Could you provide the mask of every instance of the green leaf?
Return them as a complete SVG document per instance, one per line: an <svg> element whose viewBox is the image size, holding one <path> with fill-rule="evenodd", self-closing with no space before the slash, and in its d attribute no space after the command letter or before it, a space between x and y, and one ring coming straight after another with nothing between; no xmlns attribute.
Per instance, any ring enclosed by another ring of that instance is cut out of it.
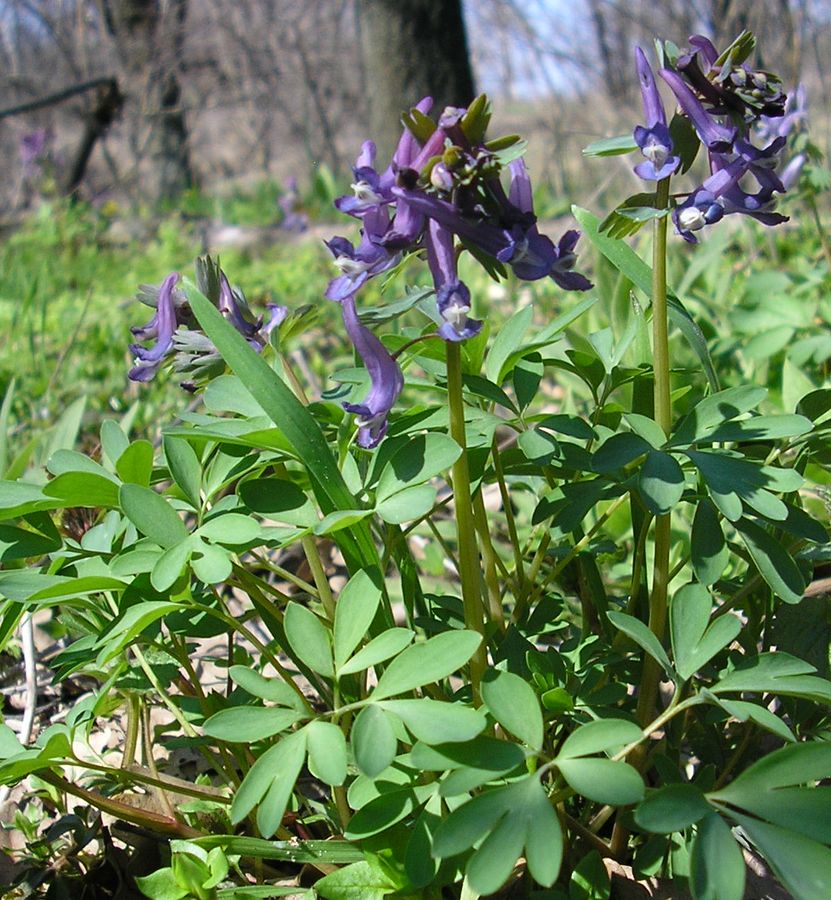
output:
<svg viewBox="0 0 831 900"><path fill-rule="evenodd" d="M199 509L201 505L200 491L201 487L201 465L195 451L185 438L164 435L164 448L165 458L172 477L185 496L195 509Z"/></svg>
<svg viewBox="0 0 831 900"><path fill-rule="evenodd" d="M243 383L246 389L287 438L310 475L315 493L324 513L355 508L357 504L346 484L317 421L291 390L208 300L190 284L186 283L184 288L193 311L202 328ZM338 534L337 542L344 553L350 572L378 564L378 556L367 525L358 522L355 527Z"/></svg>
<svg viewBox="0 0 831 900"><path fill-rule="evenodd" d="M253 696L276 703L280 705L304 710L305 706L296 692L285 682L277 678L267 678L258 672L246 666L237 665L229 667L229 674L234 683Z"/></svg>
<svg viewBox="0 0 831 900"><path fill-rule="evenodd" d="M611 893L611 880L602 859L597 851L593 850L586 854L578 863L572 872L569 884L568 900L609 900Z"/></svg>
<svg viewBox="0 0 831 900"><path fill-rule="evenodd" d="M777 877L796 900L814 900L828 895L831 884L831 848L784 828L764 823L748 816L731 813L731 818L735 819L772 868Z"/></svg>
<svg viewBox="0 0 831 900"><path fill-rule="evenodd" d="M634 811L634 818L639 827L651 832L665 834L683 830L711 814L712 810L701 791L693 785L685 783L670 784L650 792Z"/></svg>
<svg viewBox="0 0 831 900"><path fill-rule="evenodd" d="M544 729L542 716L536 693L530 685L518 675L504 671L491 670L486 675L481 684L482 698L488 709L499 724L533 750L539 751L542 747Z"/></svg>
<svg viewBox="0 0 831 900"><path fill-rule="evenodd" d="M698 823L690 855L690 887L695 900L742 900L745 889L745 864L741 849L732 835L730 828L718 814L711 812Z"/></svg>
<svg viewBox="0 0 831 900"><path fill-rule="evenodd" d="M110 660L147 628L169 613L177 612L186 608L180 604L166 601L142 601L128 608L98 640L94 646L106 648L102 663Z"/></svg>
<svg viewBox="0 0 831 900"><path fill-rule="evenodd" d="M279 827L295 782L302 768L306 754L306 733L302 730L291 734L261 755L248 772L235 795L230 810L230 817L233 824L239 823L260 803L257 822L261 834L267 838L274 834Z"/></svg>
<svg viewBox="0 0 831 900"><path fill-rule="evenodd" d="M151 583L158 592L166 592L177 580L182 574L190 558L193 548L193 542L187 537L184 541L169 548L156 558L151 571Z"/></svg>
<svg viewBox="0 0 831 900"><path fill-rule="evenodd" d="M802 697L822 703L831 703L831 681L809 674L815 671L814 667L779 650L774 653L763 653L723 676L710 690L716 694L748 691L756 693L769 692L778 694Z"/></svg>
<svg viewBox="0 0 831 900"><path fill-rule="evenodd" d="M298 720L299 716L296 710L283 708L247 707L235 707L235 708L223 710L209 717L204 724L203 729L208 736L232 743L249 743L265 739L286 730Z"/></svg>
<svg viewBox="0 0 831 900"><path fill-rule="evenodd" d="M558 754L558 760L575 758L602 752L611 752L642 738L642 731L635 723L620 719L598 719L579 726L576 730L569 735L563 743Z"/></svg>
<svg viewBox="0 0 831 900"><path fill-rule="evenodd" d="M367 861L360 861L330 873L315 883L316 894L326 900L379 900L396 891L396 887L378 867L372 866Z"/></svg>
<svg viewBox="0 0 831 900"><path fill-rule="evenodd" d="M328 514L314 526L314 533L320 536L331 534L350 528L354 525L362 521L371 515L372 510L365 510L351 509L349 510L340 510Z"/></svg>
<svg viewBox="0 0 831 900"><path fill-rule="evenodd" d="M449 703L423 698L424 699L381 701L376 705L398 716L417 739L428 744L440 744L448 742L462 742L471 740L483 731L487 724L485 717L480 711L457 703Z"/></svg>
<svg viewBox="0 0 831 900"><path fill-rule="evenodd" d="M186 897L192 896L188 888L180 885L170 867L164 867L146 876L138 876L135 880L142 894L152 900L181 900Z"/></svg>
<svg viewBox="0 0 831 900"><path fill-rule="evenodd" d="M347 751L345 738L340 728L331 722L315 721L305 727L308 755L308 763L311 773L325 783L332 786L339 786L345 782L347 774Z"/></svg>
<svg viewBox="0 0 831 900"><path fill-rule="evenodd" d="M6 562L31 557L39 557L53 552L59 549L62 544L61 537L47 536L31 530L8 525L0 525L0 561Z"/></svg>
<svg viewBox="0 0 831 900"><path fill-rule="evenodd" d="M596 802L618 806L624 806L636 803L644 798L644 785L640 774L626 762L597 758L562 759L558 756L556 763L566 782L578 793Z"/></svg>
<svg viewBox="0 0 831 900"><path fill-rule="evenodd" d="M485 367L486 378L500 387L508 373L509 359L512 354L523 346L525 335L531 323L533 314L533 307L528 305L514 313L500 329L487 356Z"/></svg>
<svg viewBox="0 0 831 900"><path fill-rule="evenodd" d="M372 694L372 699L377 700L404 693L418 687L438 681L459 670L474 654L481 642L481 636L471 631L453 631L440 634L422 643L408 647L388 665Z"/></svg>
<svg viewBox="0 0 831 900"><path fill-rule="evenodd" d="M313 506L304 492L291 481L274 478L259 478L243 482L239 488L239 494L248 508L272 519L301 527L313 527L318 520Z"/></svg>
<svg viewBox="0 0 831 900"><path fill-rule="evenodd" d="M414 436L392 455L381 473L376 490L376 496L379 502L384 500L408 487L424 483L451 467L461 454L461 448L449 436L439 433Z"/></svg>
<svg viewBox="0 0 831 900"><path fill-rule="evenodd" d="M141 533L152 539L160 546L166 549L181 543L188 537L188 530L173 507L151 488L136 484L124 484L119 491L119 502L125 514Z"/></svg>
<svg viewBox="0 0 831 900"><path fill-rule="evenodd" d="M219 584L225 581L230 577L232 570L232 564L229 552L220 546L203 542L194 539L191 558L191 564L193 571L197 578L206 584Z"/></svg>
<svg viewBox="0 0 831 900"><path fill-rule="evenodd" d="M397 747L397 740L394 729L389 717L381 707L375 704L369 704L359 712L353 724L351 734L351 743L356 762L360 770L370 778L374 778L386 769L394 760Z"/></svg>
<svg viewBox="0 0 831 900"><path fill-rule="evenodd" d="M775 414L777 415L761 415L722 424L708 435L708 440L715 442L745 442L777 440L795 437L808 433L812 430L811 420L799 415Z"/></svg>
<svg viewBox="0 0 831 900"><path fill-rule="evenodd" d="M295 602L290 602L285 609L284 626L287 639L298 658L313 671L326 677L333 677L334 673L330 643L329 632L317 616L307 608Z"/></svg>
<svg viewBox="0 0 831 900"><path fill-rule="evenodd" d="M712 597L705 586L694 583L684 586L676 592L670 605L670 633L676 669L683 680L687 680L721 650L733 641L741 629L741 623L734 615L728 614L717 619L708 627L712 610Z"/></svg>
<svg viewBox="0 0 831 900"><path fill-rule="evenodd" d="M410 629L396 627L388 629L370 641L350 659L338 669L338 675L341 676L360 672L397 654L410 644L415 634Z"/></svg>
<svg viewBox="0 0 831 900"><path fill-rule="evenodd" d="M386 830L400 821L412 815L420 804L418 792L424 788L413 789L408 787L400 790L388 790L363 805L352 818L345 832L345 837L349 840L360 840ZM431 792L432 786L424 786Z"/></svg>
<svg viewBox="0 0 831 900"><path fill-rule="evenodd" d="M583 230L591 241L618 271L630 280L646 297L651 297L652 272L649 266L624 242L599 233L599 219L587 210L572 206L572 212ZM670 291L668 295L668 308L669 316L682 333L701 362L712 391L718 391L719 387L718 379L709 352L705 336L676 295Z"/></svg>
<svg viewBox="0 0 831 900"><path fill-rule="evenodd" d="M757 407L767 396L766 388L750 385L742 385L714 393L700 401L681 421L674 430L671 442L673 446L682 446L708 439L717 427Z"/></svg>
<svg viewBox="0 0 831 900"><path fill-rule="evenodd" d="M638 146L631 133L610 138L601 139L593 142L581 150L585 157L602 157L627 154L638 150Z"/></svg>
<svg viewBox="0 0 831 900"><path fill-rule="evenodd" d="M735 526L759 572L773 592L787 603L799 603L805 591L805 583L801 572L793 558L777 539L758 525L744 518L736 522Z"/></svg>
<svg viewBox="0 0 831 900"><path fill-rule="evenodd" d="M230 512L226 513L220 513L207 520L196 532L199 536L212 542L227 545L233 545L246 544L258 538L261 532L260 525L255 519L240 513Z"/></svg>
<svg viewBox="0 0 831 900"><path fill-rule="evenodd" d="M610 622L617 628L633 640L655 659L659 662L671 679L675 674L665 650L655 636L644 623L634 617L627 614L611 610L607 615Z"/></svg>
<svg viewBox="0 0 831 900"><path fill-rule="evenodd" d="M375 511L382 520L393 525L401 524L421 518L431 511L436 501L436 488L431 485L416 485L400 491L384 499L376 504Z"/></svg>
<svg viewBox="0 0 831 900"><path fill-rule="evenodd" d="M381 590L366 571L358 571L347 583L341 591L337 601L334 625L334 656L336 669L340 669L368 632L379 606L381 598Z"/></svg>
<svg viewBox="0 0 831 900"><path fill-rule="evenodd" d="M154 454L153 444L146 440L139 440L130 444L119 457L115 465L116 471L118 475L124 483L132 483L149 487L152 475Z"/></svg>
<svg viewBox="0 0 831 900"><path fill-rule="evenodd" d="M760 727L776 735L786 742L796 743L795 736L785 722L768 709L755 703L738 700L728 700L719 696L713 696L714 701L734 718L742 722L751 721Z"/></svg>
<svg viewBox="0 0 831 900"><path fill-rule="evenodd" d="M681 499L685 484L684 474L677 460L671 454L651 449L639 473L638 482L639 490L646 506L654 515L664 515L670 512Z"/></svg>
<svg viewBox="0 0 831 900"><path fill-rule="evenodd" d="M119 494L118 485L109 478L89 472L73 471L62 473L44 485L42 491L44 495L58 499L66 506L114 508L119 505Z"/></svg>
<svg viewBox="0 0 831 900"><path fill-rule="evenodd" d="M693 569L698 580L706 586L714 585L722 575L729 560L729 554L721 525L714 505L707 499L702 499L697 506L693 521L691 535L691 554Z"/></svg>

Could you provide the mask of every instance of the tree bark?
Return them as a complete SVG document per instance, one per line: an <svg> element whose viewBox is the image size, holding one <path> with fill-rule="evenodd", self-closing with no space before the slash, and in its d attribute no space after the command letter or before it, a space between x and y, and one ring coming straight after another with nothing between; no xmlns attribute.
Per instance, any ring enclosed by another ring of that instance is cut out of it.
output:
<svg viewBox="0 0 831 900"><path fill-rule="evenodd" d="M439 112L446 106L466 106L476 96L460 0L357 0L363 58L365 66L370 129L382 159L389 158L401 132L400 119L402 113L428 94L434 98L434 110Z"/></svg>
<svg viewBox="0 0 831 900"><path fill-rule="evenodd" d="M188 139L188 129L181 103L179 68L183 53L188 0L170 0L166 5L157 0L102 0L104 18L131 79L130 90L137 88L141 107L145 113L149 130L147 153L149 163L142 179L144 196L152 203L169 202L194 183Z"/></svg>

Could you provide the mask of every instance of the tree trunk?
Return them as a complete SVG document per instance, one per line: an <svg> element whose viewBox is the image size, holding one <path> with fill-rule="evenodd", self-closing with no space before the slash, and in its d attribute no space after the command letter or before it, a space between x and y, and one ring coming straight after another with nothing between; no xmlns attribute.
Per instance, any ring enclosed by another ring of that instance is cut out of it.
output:
<svg viewBox="0 0 831 900"><path fill-rule="evenodd" d="M376 141L382 159L389 158L401 132L400 115L426 95L433 96L434 110L439 112L446 106L467 106L475 94L460 0L358 0L359 21L366 78L371 136Z"/></svg>
<svg viewBox="0 0 831 900"><path fill-rule="evenodd" d="M143 194L151 203L171 201L194 183L188 141L188 129L181 103L179 68L183 50L188 0L170 0L166 5L157 0L103 0L103 9L108 28L117 44L120 56L130 76L129 90L137 96L149 130L146 148L148 164L141 178Z"/></svg>

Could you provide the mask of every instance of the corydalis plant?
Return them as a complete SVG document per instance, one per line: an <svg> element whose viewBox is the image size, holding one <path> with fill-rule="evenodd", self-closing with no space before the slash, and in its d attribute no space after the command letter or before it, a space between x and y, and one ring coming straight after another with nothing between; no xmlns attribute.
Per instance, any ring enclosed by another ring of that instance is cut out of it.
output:
<svg viewBox="0 0 831 900"><path fill-rule="evenodd" d="M521 157L525 145L516 135L490 141L485 136L491 113L487 98L481 95L468 109L446 108L436 123L427 117L433 101L425 97L404 116L404 129L390 164L381 172L376 165L376 146L366 140L353 168L352 194L334 202L339 211L361 220L361 240L357 246L340 235L326 242L340 274L329 283L325 296L342 304L346 329L370 374L371 390L363 404L344 404L348 411L358 410L362 420L358 440L361 447L374 447L386 431L386 419L404 384L397 365L378 340L367 341L364 328L358 331L352 319L355 295L372 278L396 266L404 256L426 251L437 302L438 336L454 345L478 334L483 323L470 315L473 304L469 288L458 276L458 255L467 248L495 275L504 274L506 264L523 281L549 277L566 290L587 290L592 284L573 269L578 232L569 230L557 244L539 231L533 205L530 178ZM500 176L509 169L510 185L506 193Z"/></svg>
<svg viewBox="0 0 831 900"><path fill-rule="evenodd" d="M132 381L145 382L153 379L163 364L168 361L173 371L188 377L181 383L186 390L192 390L224 371L224 363L214 344L199 328L190 308L185 292L179 287L180 275L174 271L159 286L142 285L136 298L156 311L147 325L132 328L131 332L138 342L154 341L151 347L145 347L138 343L131 344L130 349L136 360L128 376ZM209 256L196 261L196 280L198 289L208 297L225 317L256 351L261 351L268 341L272 331L282 323L288 313L286 307L268 303L269 318L265 322L262 316L254 317L242 292L231 285L218 263Z"/></svg>

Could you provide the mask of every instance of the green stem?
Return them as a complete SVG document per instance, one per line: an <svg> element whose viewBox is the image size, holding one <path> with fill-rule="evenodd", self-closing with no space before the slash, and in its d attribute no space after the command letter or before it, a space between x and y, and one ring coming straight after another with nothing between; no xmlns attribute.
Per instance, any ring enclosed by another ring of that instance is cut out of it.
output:
<svg viewBox="0 0 831 900"><path fill-rule="evenodd" d="M314 580L318 595L323 605L326 615L330 622L334 622L335 610L335 603L323 565L315 539L308 534L301 539L301 543Z"/></svg>
<svg viewBox="0 0 831 900"><path fill-rule="evenodd" d="M805 200L812 214L825 257L830 270L831 270L831 242L825 229L823 226L819 211L814 197L809 195Z"/></svg>
<svg viewBox="0 0 831 900"><path fill-rule="evenodd" d="M652 296L654 399L654 420L668 436L672 425L671 392L668 337L667 283L667 216L662 216L654 221ZM649 628L659 641L663 641L666 625L668 602L669 563L671 536L670 514L656 517L654 535L655 552L653 566L653 577L649 606ZM638 721L643 724L649 722L654 713L661 667L651 656L647 656L644 663L637 709ZM655 206L665 210L669 201L669 178L658 181Z"/></svg>
<svg viewBox="0 0 831 900"><path fill-rule="evenodd" d="M481 491L478 491L474 499L474 515L476 528L479 538L484 566L485 580L489 601L489 615L491 622L495 622L502 632L506 629L502 604L502 598L497 568L497 556L492 543L485 506Z"/></svg>
<svg viewBox="0 0 831 900"><path fill-rule="evenodd" d="M481 585L482 574L480 568L479 555L473 518L473 508L466 443L461 358L461 349L459 343L448 341L446 345L447 375L450 433L452 438L461 448L462 452L452 467L452 481L457 530L459 566L465 624L467 628L480 634L482 640L470 664L471 683L475 702L479 702L481 680L487 666Z"/></svg>
<svg viewBox="0 0 831 900"><path fill-rule="evenodd" d="M514 515L502 465L500 449L495 436L492 445L492 457L496 478L498 484L510 540L514 555L515 573L517 585L517 594L525 593L525 578L523 554L519 539Z"/></svg>

